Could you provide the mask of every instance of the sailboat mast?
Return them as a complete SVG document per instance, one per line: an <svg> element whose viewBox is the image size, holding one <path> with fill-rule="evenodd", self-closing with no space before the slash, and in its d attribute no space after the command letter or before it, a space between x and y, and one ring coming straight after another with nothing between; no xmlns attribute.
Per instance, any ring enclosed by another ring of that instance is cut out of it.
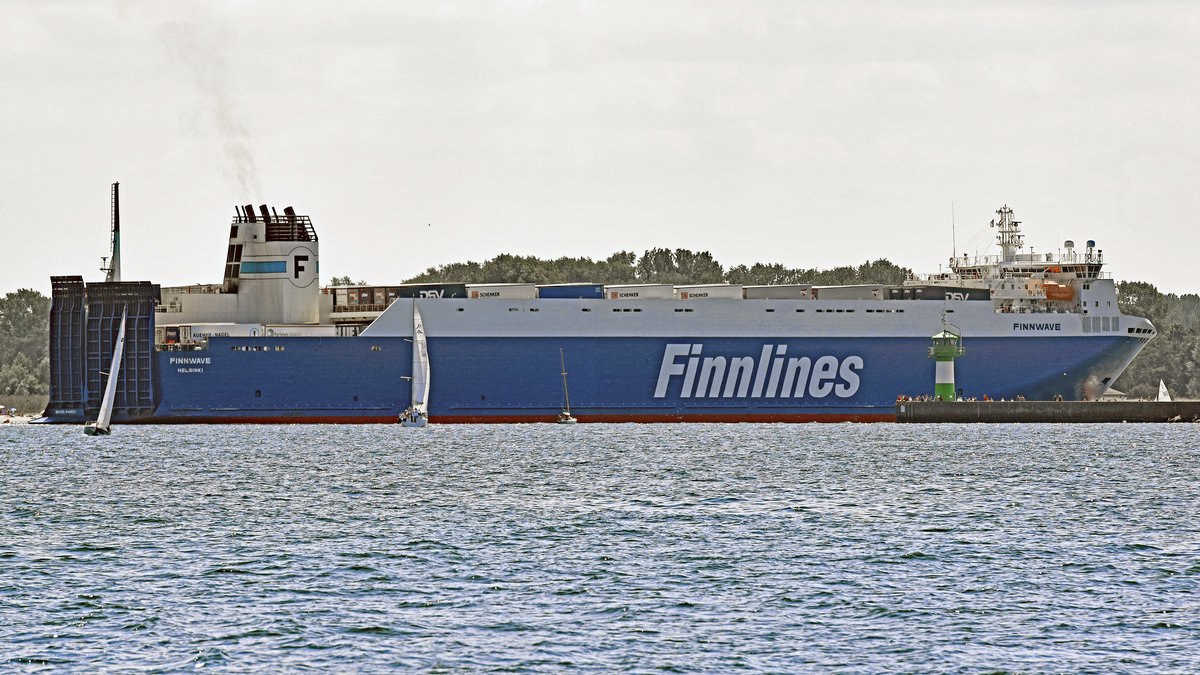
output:
<svg viewBox="0 0 1200 675"><path fill-rule="evenodd" d="M566 413L570 415L569 395L568 393L565 366L565 359L562 348L560 348L560 361L562 372L565 406Z"/></svg>

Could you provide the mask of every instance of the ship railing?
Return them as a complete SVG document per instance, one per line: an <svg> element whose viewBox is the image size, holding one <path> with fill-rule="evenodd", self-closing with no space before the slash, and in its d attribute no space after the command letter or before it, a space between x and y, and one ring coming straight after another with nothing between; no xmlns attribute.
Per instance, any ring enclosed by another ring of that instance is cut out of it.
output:
<svg viewBox="0 0 1200 675"><path fill-rule="evenodd" d="M314 229L306 216L297 216L295 223L282 219L274 218L266 224L266 241L317 241L317 237Z"/></svg>
<svg viewBox="0 0 1200 675"><path fill-rule="evenodd" d="M956 282L965 279L962 275L952 272L943 272L941 273L911 273L906 277L906 281L913 282L927 283L944 282Z"/></svg>
<svg viewBox="0 0 1200 675"><path fill-rule="evenodd" d="M206 337L194 338L191 342L161 343L155 345L155 350L160 352L165 351L200 351L207 350L209 345L207 336Z"/></svg>
<svg viewBox="0 0 1200 675"><path fill-rule="evenodd" d="M371 304L349 305L334 305L331 312L338 313L359 312L363 313L374 312L382 312L388 308L389 304Z"/></svg>
<svg viewBox="0 0 1200 675"><path fill-rule="evenodd" d="M1007 261L997 254L970 256L966 254L952 258L952 265L959 268L975 266L983 266L1000 265L1008 262L1026 264L1098 264L1103 262L1103 255L1098 251L1081 253L1073 251L1061 252L1035 253L1031 248L1031 253L1020 253L1013 256L1013 260Z"/></svg>
<svg viewBox="0 0 1200 675"><path fill-rule="evenodd" d="M266 227L266 241L318 241L317 236L309 216L293 214L280 215L274 212L269 215L251 212L253 217L247 217L240 208L232 220L232 224L264 223Z"/></svg>
<svg viewBox="0 0 1200 675"><path fill-rule="evenodd" d="M195 285L176 287L161 287L160 292L163 295L180 294L213 294L220 293L222 289L222 284L195 284Z"/></svg>
<svg viewBox="0 0 1200 675"><path fill-rule="evenodd" d="M997 305L994 309L994 313L1031 314L1076 314L1077 312L1073 310L1055 308L1041 303L1034 305Z"/></svg>

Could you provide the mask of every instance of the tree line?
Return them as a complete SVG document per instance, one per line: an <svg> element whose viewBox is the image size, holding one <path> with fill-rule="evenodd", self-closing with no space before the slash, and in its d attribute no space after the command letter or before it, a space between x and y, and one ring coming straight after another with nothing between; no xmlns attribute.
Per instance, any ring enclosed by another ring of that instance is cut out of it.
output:
<svg viewBox="0 0 1200 675"><path fill-rule="evenodd" d="M1148 318L1159 332L1144 348L1112 386L1131 397L1142 398L1153 398L1157 395L1159 380L1165 382L1173 396L1184 398L1200 398L1200 294L1163 294L1153 285L1146 282L1133 281L1116 283L1118 304L1123 313Z"/></svg>
<svg viewBox="0 0 1200 675"><path fill-rule="evenodd" d="M816 285L867 284L901 284L911 272L884 259L828 269L794 269L775 264L740 265L724 269L708 252L655 248L638 255L627 251L617 252L602 260L564 257L550 260L505 254L480 263L470 261L431 267L405 283L556 283L589 282L601 284L638 283L670 283L675 284L728 283L745 285L810 283ZM1123 313L1148 318L1159 332L1112 386L1132 397L1151 398L1157 394L1158 380L1164 380L1174 395L1183 398L1200 398L1200 294L1163 294L1150 282L1117 282L1118 304ZM49 299L34 289L19 289L0 298L0 396L48 395L49 391ZM330 283L352 285L350 277L334 277Z"/></svg>
<svg viewBox="0 0 1200 675"><path fill-rule="evenodd" d="M33 289L19 289L0 298L0 396L20 396L43 395L49 393L49 319L50 299Z"/></svg>
<svg viewBox="0 0 1200 675"><path fill-rule="evenodd" d="M787 268L780 264L737 265L726 269L707 251L695 252L685 249L653 248L639 256L630 251L617 252L602 260L565 257L544 260L536 257L503 254L481 263L471 261L454 263L427 268L425 272L406 280L405 283L524 283L547 284L586 282L601 284L651 283L689 284L725 283L748 285L793 284L835 285L850 284L901 284L912 272L883 259L856 266L843 266L830 269Z"/></svg>

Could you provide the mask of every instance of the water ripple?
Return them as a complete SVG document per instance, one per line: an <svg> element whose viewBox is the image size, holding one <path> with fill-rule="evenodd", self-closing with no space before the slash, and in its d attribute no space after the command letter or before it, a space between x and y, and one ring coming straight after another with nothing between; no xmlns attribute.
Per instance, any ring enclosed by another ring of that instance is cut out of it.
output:
<svg viewBox="0 0 1200 675"><path fill-rule="evenodd" d="M566 670L696 672L1200 672L1200 500L1195 499L1197 448L1192 427L1183 425L848 425L558 425L430 427L418 432L383 426L118 427L109 439L84 439L76 427L16 426L0 430L0 665L15 671L349 670L555 672Z"/></svg>

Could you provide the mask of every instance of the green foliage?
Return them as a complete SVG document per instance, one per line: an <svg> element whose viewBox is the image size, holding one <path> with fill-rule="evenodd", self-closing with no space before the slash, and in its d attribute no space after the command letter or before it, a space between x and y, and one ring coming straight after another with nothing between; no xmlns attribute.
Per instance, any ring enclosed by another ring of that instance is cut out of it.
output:
<svg viewBox="0 0 1200 675"><path fill-rule="evenodd" d="M1148 318L1155 326L1159 334L1150 341L1112 386L1134 398L1154 398L1157 394L1159 380L1164 381L1175 397L1183 398L1200 398L1200 297L1194 294L1177 295L1160 293L1154 285L1146 282L1118 282L1116 286L1119 307L1123 313Z"/></svg>
<svg viewBox="0 0 1200 675"><path fill-rule="evenodd" d="M476 262L454 263L428 268L424 273L409 279L404 283L530 283L545 284L591 282L596 283L628 283L637 279L634 267L637 256L631 252L618 252L603 261L594 261L589 258L563 257L551 260L544 260L531 256L519 256L508 254L501 254L481 264Z"/></svg>
<svg viewBox="0 0 1200 675"><path fill-rule="evenodd" d="M366 281L361 280L356 282L352 280L350 276L334 276L329 280L328 285L331 286L363 286L368 285Z"/></svg>
<svg viewBox="0 0 1200 675"><path fill-rule="evenodd" d="M803 283L799 270L791 270L778 263L772 264L755 263L751 268L744 265L733 266L727 271L725 278L728 283L744 285L783 285Z"/></svg>
<svg viewBox="0 0 1200 675"><path fill-rule="evenodd" d="M43 358L41 364L35 364L23 353L18 352L8 363L0 366L0 395L30 395L46 393L48 388L49 374L48 370L49 366L48 358Z"/></svg>
<svg viewBox="0 0 1200 675"><path fill-rule="evenodd" d="M696 284L721 283L725 280L722 266L714 260L708 251L696 253L686 249L677 249L673 251L661 248L647 250L635 265L637 281L644 283Z"/></svg>
<svg viewBox="0 0 1200 675"><path fill-rule="evenodd" d="M12 337L25 337L48 331L50 300L34 289L21 289L8 293L0 302L0 335Z"/></svg>
<svg viewBox="0 0 1200 675"><path fill-rule="evenodd" d="M0 301L0 395L32 395L48 393L49 379L48 345L49 339L49 299L31 288L8 293Z"/></svg>
<svg viewBox="0 0 1200 675"><path fill-rule="evenodd" d="M1157 326L1161 326L1167 313L1168 297L1160 293L1154 285L1146 282L1117 282L1116 287L1118 305L1123 313L1143 317L1148 319Z"/></svg>
<svg viewBox="0 0 1200 675"><path fill-rule="evenodd" d="M747 285L796 284L834 285L863 283L900 284L912 271L882 259L857 266L844 266L828 270L787 268L782 265L757 263L750 267L739 265L726 271L710 252L696 252L686 249L653 248L639 256L629 251L616 252L603 261L564 257L551 260L503 254L481 263L471 261L430 267L423 273L409 279L405 283L535 283L540 284L586 282L603 284L640 283L698 284L711 283L727 283Z"/></svg>

